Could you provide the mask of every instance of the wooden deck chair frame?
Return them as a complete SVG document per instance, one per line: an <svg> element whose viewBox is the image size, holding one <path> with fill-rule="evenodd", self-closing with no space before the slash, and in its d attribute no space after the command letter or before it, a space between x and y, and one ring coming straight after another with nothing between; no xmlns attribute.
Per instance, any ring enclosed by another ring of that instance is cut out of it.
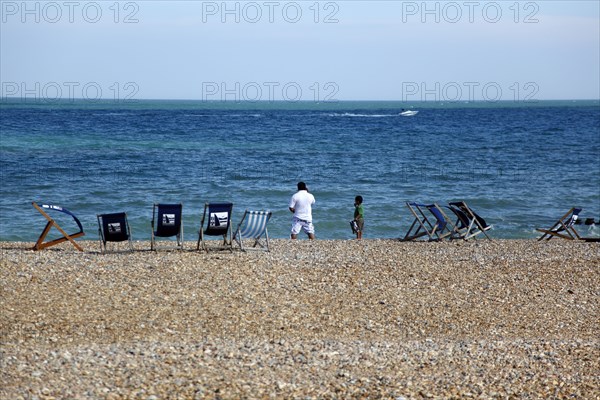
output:
<svg viewBox="0 0 600 400"><path fill-rule="evenodd" d="M133 251L131 232L128 221L127 215L125 212L118 213L97 214L98 227L98 232L102 253L113 252L121 252L125 251L129 252ZM107 242L122 242L127 240L128 244L128 250L108 250L107 246ZM115 229L114 233L109 232L111 229Z"/></svg>
<svg viewBox="0 0 600 400"><path fill-rule="evenodd" d="M457 202L450 202L448 207L457 217L456 230L459 238L466 240L473 238L482 233L488 240L492 240L487 233L488 230L492 229L492 226L485 223L485 220L476 213L463 201L459 201ZM459 220L462 226L459 227Z"/></svg>
<svg viewBox="0 0 600 400"><path fill-rule="evenodd" d="M569 240L584 240L576 230L574 226L578 219L579 214L583 208L573 207L566 213L553 225L548 229L536 228L536 230L543 233L541 237L537 240L549 240L555 237L557 237Z"/></svg>
<svg viewBox="0 0 600 400"><path fill-rule="evenodd" d="M429 205L412 202L406 202L406 206L414 217L413 222L402 240L403 241L410 241L415 240L421 237L427 236L430 241L440 241L446 238L452 238L456 231L454 224L450 220L440 207L434 203ZM429 217L422 209L427 209L431 215Z"/></svg>
<svg viewBox="0 0 600 400"><path fill-rule="evenodd" d="M233 238L239 246L242 251L254 250L255 251L270 251L267 225L272 215L272 211L257 211L245 210L244 214L235 231ZM252 247L244 246L244 240L254 240Z"/></svg>
<svg viewBox="0 0 600 400"><path fill-rule="evenodd" d="M182 203L176 204L171 204L155 203L153 206L153 214L151 222L152 233L151 234L151 250L176 249L183 250L183 244L184 240L183 233L183 215L182 211L183 207ZM157 237L172 237L176 236L176 245L174 246L164 245L165 241L161 241L161 246L157 247Z"/></svg>
<svg viewBox="0 0 600 400"><path fill-rule="evenodd" d="M40 250L68 241L79 251L83 251L82 247L77 244L74 239L85 235L82 225L78 218L68 210L60 206L42 204L40 207L36 202L32 202L33 207L37 209L48 221L46 225L33 248L33 250ZM72 217L79 228L79 231L71 234L66 233L53 218L48 215L43 209L59 211ZM44 240L53 226L64 236L44 243Z"/></svg>
<svg viewBox="0 0 600 400"><path fill-rule="evenodd" d="M231 224L233 204L228 202L218 203L205 203L204 211L201 221L197 246L197 251L201 248L207 252L211 250L228 250L233 251L232 229ZM208 246L205 236L222 236L223 242L218 246ZM225 222L225 227L223 228L223 222ZM205 227L206 220L206 229Z"/></svg>

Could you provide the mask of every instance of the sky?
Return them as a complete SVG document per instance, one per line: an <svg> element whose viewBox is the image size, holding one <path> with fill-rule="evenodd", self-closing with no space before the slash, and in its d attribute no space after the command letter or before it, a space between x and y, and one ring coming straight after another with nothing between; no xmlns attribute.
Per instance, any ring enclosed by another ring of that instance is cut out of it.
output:
<svg viewBox="0 0 600 400"><path fill-rule="evenodd" d="M307 1L12 1L0 0L0 77L2 98L41 99L113 99L119 101L142 99L179 99L225 101L298 101L377 100L458 102L507 100L519 102L553 99L600 99L600 1L595 1Z"/></svg>

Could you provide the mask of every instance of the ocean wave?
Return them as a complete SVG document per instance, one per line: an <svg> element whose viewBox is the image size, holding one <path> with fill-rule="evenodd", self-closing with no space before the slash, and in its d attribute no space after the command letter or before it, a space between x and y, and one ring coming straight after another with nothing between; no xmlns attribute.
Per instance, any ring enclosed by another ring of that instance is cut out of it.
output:
<svg viewBox="0 0 600 400"><path fill-rule="evenodd" d="M381 118L392 117L396 117L399 115L397 114L370 114L348 113L329 113L325 115L331 117L349 117L370 118Z"/></svg>
<svg viewBox="0 0 600 400"><path fill-rule="evenodd" d="M198 118L211 118L216 117L220 118L225 117L231 117L235 118L246 117L260 118L264 116L264 114L257 113L249 114L244 114L240 113L236 114L225 113L221 114L186 114L182 115L185 117Z"/></svg>
<svg viewBox="0 0 600 400"><path fill-rule="evenodd" d="M91 115L96 116L103 116L101 117L108 116L132 116L136 114L132 112L104 112L102 113L94 113Z"/></svg>

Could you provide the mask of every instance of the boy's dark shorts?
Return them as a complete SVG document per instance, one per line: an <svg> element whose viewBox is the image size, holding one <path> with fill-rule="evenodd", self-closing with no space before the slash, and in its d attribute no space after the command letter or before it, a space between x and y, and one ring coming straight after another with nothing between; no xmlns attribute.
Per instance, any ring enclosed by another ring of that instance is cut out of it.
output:
<svg viewBox="0 0 600 400"><path fill-rule="evenodd" d="M362 218L358 218L360 219L356 220L358 227L358 229L362 232L364 229L364 219Z"/></svg>

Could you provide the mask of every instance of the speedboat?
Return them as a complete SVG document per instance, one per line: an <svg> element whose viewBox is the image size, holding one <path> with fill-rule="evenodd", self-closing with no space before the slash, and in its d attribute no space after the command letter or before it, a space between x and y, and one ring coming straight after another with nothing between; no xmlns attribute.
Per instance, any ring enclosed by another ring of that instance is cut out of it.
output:
<svg viewBox="0 0 600 400"><path fill-rule="evenodd" d="M407 110L399 113L400 116L412 116L416 115L419 111L413 110Z"/></svg>

